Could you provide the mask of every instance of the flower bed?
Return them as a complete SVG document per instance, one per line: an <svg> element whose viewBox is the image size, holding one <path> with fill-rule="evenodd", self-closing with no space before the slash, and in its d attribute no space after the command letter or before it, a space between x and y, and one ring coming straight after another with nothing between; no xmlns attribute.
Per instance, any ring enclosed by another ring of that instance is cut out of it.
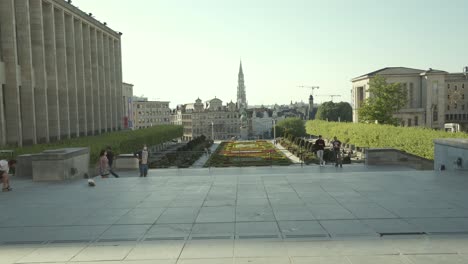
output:
<svg viewBox="0 0 468 264"><path fill-rule="evenodd" d="M205 165L205 167L219 167L242 166L259 166L282 165L290 165L291 161L281 152L274 147L272 143L265 141L230 141L226 142L222 142Z"/></svg>

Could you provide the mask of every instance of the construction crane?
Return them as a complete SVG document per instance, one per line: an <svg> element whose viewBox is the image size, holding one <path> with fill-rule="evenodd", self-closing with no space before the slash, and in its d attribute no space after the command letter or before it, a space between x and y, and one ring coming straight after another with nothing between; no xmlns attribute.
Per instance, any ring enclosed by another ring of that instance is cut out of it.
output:
<svg viewBox="0 0 468 264"><path fill-rule="evenodd" d="M319 89L319 86L313 86L299 85L301 86L296 86L298 87L311 89L311 94L313 97L313 90L315 89Z"/></svg>
<svg viewBox="0 0 468 264"><path fill-rule="evenodd" d="M341 97L341 95L316 95L319 96L330 96L332 103L334 98L335 97Z"/></svg>

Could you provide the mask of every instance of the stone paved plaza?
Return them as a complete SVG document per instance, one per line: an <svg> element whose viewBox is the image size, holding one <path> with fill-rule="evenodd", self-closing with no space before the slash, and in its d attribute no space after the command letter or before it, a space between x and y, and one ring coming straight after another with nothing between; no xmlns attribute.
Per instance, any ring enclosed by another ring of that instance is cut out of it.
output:
<svg viewBox="0 0 468 264"><path fill-rule="evenodd" d="M147 178L135 177L139 172L120 172L122 178L96 179L97 187L88 187L85 180L57 183L39 183L28 180L13 179L14 192L0 194L0 264L25 263L247 263L468 263L468 172L456 173L408 170L403 168L368 168L357 164L342 168L310 166L209 169L181 169L151 170Z"/></svg>

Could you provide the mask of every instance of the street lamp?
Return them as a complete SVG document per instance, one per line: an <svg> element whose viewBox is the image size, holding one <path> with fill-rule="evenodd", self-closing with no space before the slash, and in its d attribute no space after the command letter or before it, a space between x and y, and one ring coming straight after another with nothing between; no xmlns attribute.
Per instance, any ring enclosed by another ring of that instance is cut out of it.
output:
<svg viewBox="0 0 468 264"><path fill-rule="evenodd" d="M273 125L274 135L274 140L276 143L276 119L271 120L273 121Z"/></svg>
<svg viewBox="0 0 468 264"><path fill-rule="evenodd" d="M214 123L212 120L211 124L212 128L212 139L214 142Z"/></svg>

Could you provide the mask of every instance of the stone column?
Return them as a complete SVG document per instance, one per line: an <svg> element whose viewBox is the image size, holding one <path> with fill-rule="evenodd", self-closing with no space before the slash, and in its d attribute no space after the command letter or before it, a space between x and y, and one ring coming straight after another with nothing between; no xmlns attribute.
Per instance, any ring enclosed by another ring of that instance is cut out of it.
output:
<svg viewBox="0 0 468 264"><path fill-rule="evenodd" d="M70 131L70 137L79 137L79 127L78 104L77 81L77 70L75 42L75 33L74 20L71 15L65 14L65 23L66 45L67 68L68 88L69 117Z"/></svg>
<svg viewBox="0 0 468 264"><path fill-rule="evenodd" d="M111 107L110 105L111 119L111 125L112 131L115 131L117 127L116 121L116 117L117 113L115 96L116 78L116 63L114 47L114 39L110 37L109 42L109 47L110 69L110 86L109 95L110 101Z"/></svg>
<svg viewBox="0 0 468 264"><path fill-rule="evenodd" d="M108 131L112 131L112 116L113 116L111 104L112 99L110 95L111 84L112 74L111 76L110 65L110 38L107 34L104 37L104 45L105 49L104 56L104 64L106 80L105 86L106 106L106 126Z"/></svg>
<svg viewBox="0 0 468 264"><path fill-rule="evenodd" d="M57 66L55 32L54 10L52 5L45 2L43 2L43 15L45 56L47 79L47 90L49 122L49 128L50 138L52 141L60 139L60 129L58 88L57 71Z"/></svg>
<svg viewBox="0 0 468 264"><path fill-rule="evenodd" d="M94 127L94 109L93 105L92 82L91 54L90 27L88 24L83 23L83 33L84 67L85 84L86 104L86 114L88 135L94 135L95 128Z"/></svg>
<svg viewBox="0 0 468 264"><path fill-rule="evenodd" d="M118 130L121 130L123 125L123 107L124 101L123 103L122 88L123 83L122 78L122 60L121 43L121 39L119 35L119 38L115 41L116 63L117 78L116 89L117 113L117 126Z"/></svg>
<svg viewBox="0 0 468 264"><path fill-rule="evenodd" d="M45 59L43 15L42 5L42 1L33 0L29 0L31 33L32 53L32 62L34 69L34 86L33 88L34 92L36 128L37 143L47 143L50 141L49 134L49 128L47 88L47 79Z"/></svg>
<svg viewBox="0 0 468 264"><path fill-rule="evenodd" d="M66 48L65 23L64 11L61 9L54 9L55 30L56 48L57 73L58 87L59 108L60 128L60 137L63 139L70 138L70 121L69 108L68 87L67 52Z"/></svg>
<svg viewBox="0 0 468 264"><path fill-rule="evenodd" d="M29 0L15 0L15 10L17 33L18 62L21 68L20 104L21 108L21 115L23 143L26 144L37 144L36 129L34 86L34 80L32 58L31 33L29 10Z"/></svg>
<svg viewBox="0 0 468 264"><path fill-rule="evenodd" d="M82 21L78 19L74 19L75 45L76 72L76 77L78 109L78 113L79 135L87 136L88 132L87 125L87 117L85 81L84 57L83 40L83 26Z"/></svg>
<svg viewBox="0 0 468 264"><path fill-rule="evenodd" d="M101 132L107 132L107 117L106 108L107 96L105 92L106 88L105 82L106 78L105 70L104 65L104 53L103 32L98 30L97 35L97 47L98 61L99 83L99 104L100 118L100 122Z"/></svg>
<svg viewBox="0 0 468 264"><path fill-rule="evenodd" d="M22 146L22 137L21 116L19 86L21 85L20 72L18 64L17 44L15 22L14 0L0 0L0 18L1 36L0 38L2 42L0 48L2 48L3 59L5 67L5 85L2 85L2 99L3 105L1 110L4 116L5 121L3 130L4 132L5 143L9 144Z"/></svg>
<svg viewBox="0 0 468 264"><path fill-rule="evenodd" d="M90 38L91 56L92 90L93 105L94 113L94 134L101 134L100 121L100 116L101 116L99 104L101 99L99 96L99 75L98 64L97 41L97 29L93 27L90 30Z"/></svg>

